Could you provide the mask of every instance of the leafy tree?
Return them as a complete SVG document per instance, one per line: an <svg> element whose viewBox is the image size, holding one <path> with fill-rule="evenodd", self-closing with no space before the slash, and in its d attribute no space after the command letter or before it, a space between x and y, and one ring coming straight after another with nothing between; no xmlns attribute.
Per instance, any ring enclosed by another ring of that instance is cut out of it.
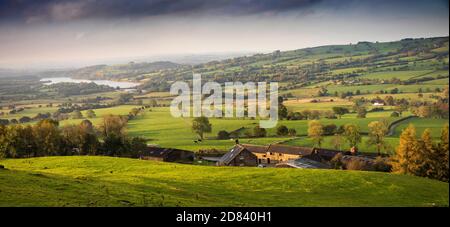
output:
<svg viewBox="0 0 450 227"><path fill-rule="evenodd" d="M361 136L360 129L357 125L353 124L348 124L344 125L344 130L343 135L349 144L350 147L357 147L357 143L358 145L361 141Z"/></svg>
<svg viewBox="0 0 450 227"><path fill-rule="evenodd" d="M277 126L277 135L280 136L284 136L288 135L289 130L288 129L286 126L282 125L281 124L278 128Z"/></svg>
<svg viewBox="0 0 450 227"><path fill-rule="evenodd" d="M282 120L282 119L286 119L288 115L288 111L286 107L283 104L279 104L278 115L279 115L279 119Z"/></svg>
<svg viewBox="0 0 450 227"><path fill-rule="evenodd" d="M416 158L420 152L420 147L416 137L416 129L411 123L408 127L403 130L400 136L399 145L397 148L395 156L393 156L392 161L392 171L396 173L405 174L409 174L414 175L417 171Z"/></svg>
<svg viewBox="0 0 450 227"><path fill-rule="evenodd" d="M103 148L104 155L105 154L109 156L120 156L126 153L126 140L122 137L118 135L111 133L112 134L108 134L104 139Z"/></svg>
<svg viewBox="0 0 450 227"><path fill-rule="evenodd" d="M327 124L329 125L325 125L323 128L324 132L324 135L332 135L336 133L337 127L335 124Z"/></svg>
<svg viewBox="0 0 450 227"><path fill-rule="evenodd" d="M43 156L53 155L57 155L60 150L62 144L60 131L58 127L58 122L53 120L46 119L37 123L34 128L33 134L36 139L38 145L38 153Z"/></svg>
<svg viewBox="0 0 450 227"><path fill-rule="evenodd" d="M138 108L132 108L130 112L130 115L134 117L138 115L139 114L141 110Z"/></svg>
<svg viewBox="0 0 450 227"><path fill-rule="evenodd" d="M158 105L157 101L155 99L151 99L150 102L150 106L153 107L157 107Z"/></svg>
<svg viewBox="0 0 450 227"><path fill-rule="evenodd" d="M341 149L344 142L344 140L341 134L335 134L332 139L331 143L332 143L334 149L337 150L343 150Z"/></svg>
<svg viewBox="0 0 450 227"><path fill-rule="evenodd" d="M294 137L298 134L297 133L295 129L294 128L290 128L288 131L288 135Z"/></svg>
<svg viewBox="0 0 450 227"><path fill-rule="evenodd" d="M424 118L428 118L432 117L433 113L431 106L423 106L425 105L418 107L417 112L416 110L416 114L420 117Z"/></svg>
<svg viewBox="0 0 450 227"><path fill-rule="evenodd" d="M324 134L323 126L319 121L313 120L314 121L310 121L308 125L308 136L313 139L314 143L320 148L323 140L323 132Z"/></svg>
<svg viewBox="0 0 450 227"><path fill-rule="evenodd" d="M357 118L366 118L367 111L366 108L362 107L359 107L357 110Z"/></svg>
<svg viewBox="0 0 450 227"><path fill-rule="evenodd" d="M88 118L95 118L96 117L96 113L91 109L89 109L88 111L87 109L86 116Z"/></svg>
<svg viewBox="0 0 450 227"><path fill-rule="evenodd" d="M258 127L260 126L255 126L253 130L253 135L256 137L266 137L267 133L266 129L264 128Z"/></svg>
<svg viewBox="0 0 450 227"><path fill-rule="evenodd" d="M408 105L404 103L402 103L395 106L396 113L397 111L401 117L402 115L402 113L407 110L408 110Z"/></svg>
<svg viewBox="0 0 450 227"><path fill-rule="evenodd" d="M75 110L71 115L73 119L79 119L83 118L83 116L82 114L79 110Z"/></svg>
<svg viewBox="0 0 450 227"><path fill-rule="evenodd" d="M140 156L147 148L147 141L145 138L139 137L133 137L128 141L129 145L129 147L128 152L130 156L136 158Z"/></svg>
<svg viewBox="0 0 450 227"><path fill-rule="evenodd" d="M401 115L397 112L395 111L393 112L392 112L390 116L393 117L398 117Z"/></svg>
<svg viewBox="0 0 450 227"><path fill-rule="evenodd" d="M341 107L333 107L332 109L335 114L339 116L339 120L340 119L342 115L349 113L349 110L347 108Z"/></svg>
<svg viewBox="0 0 450 227"><path fill-rule="evenodd" d="M4 125L0 125L0 159L5 158L7 156L8 150L7 146L8 142L7 133L7 127Z"/></svg>
<svg viewBox="0 0 450 227"><path fill-rule="evenodd" d="M318 93L318 96L328 96L328 90L325 86L321 86L321 87Z"/></svg>
<svg viewBox="0 0 450 227"><path fill-rule="evenodd" d="M125 103L130 102L133 97L133 95L128 93L123 93L125 94L120 94L118 100L118 104L127 104Z"/></svg>
<svg viewBox="0 0 450 227"><path fill-rule="evenodd" d="M367 142L368 144L377 146L376 147L378 156L382 155L381 154L381 148L385 148L386 144L384 138L385 140L385 137L388 132L388 127L386 123L384 122L379 121L375 121L368 124L369 131L369 139Z"/></svg>
<svg viewBox="0 0 450 227"><path fill-rule="evenodd" d="M210 123L208 118L203 116L202 117L198 117L194 119L192 125L192 129L195 133L199 135L201 139L204 139L204 133L208 133L212 131L212 126Z"/></svg>
<svg viewBox="0 0 450 227"><path fill-rule="evenodd" d="M78 127L79 131L80 141L80 150L82 154L88 154L93 155L97 154L98 149L100 143L97 136L97 133L92 123L88 120L83 120Z"/></svg>
<svg viewBox="0 0 450 227"><path fill-rule="evenodd" d="M418 165L420 166L415 174L419 176L424 176L430 178L434 178L436 175L438 165L441 160L438 160L436 147L433 143L433 140L431 136L431 132L430 129L425 129L419 141L420 151L418 154L419 156L417 161L420 163Z"/></svg>
<svg viewBox="0 0 450 227"><path fill-rule="evenodd" d="M0 119L0 125L8 125L10 123L8 119Z"/></svg>
<svg viewBox="0 0 450 227"><path fill-rule="evenodd" d="M19 121L21 123L26 123L31 122L32 119L31 118L27 116L24 116L20 118Z"/></svg>
<svg viewBox="0 0 450 227"><path fill-rule="evenodd" d="M449 124L445 125L441 132L441 137L436 149L436 156L435 160L434 165L436 169L435 177L434 178L447 182L449 181Z"/></svg>
<svg viewBox="0 0 450 227"><path fill-rule="evenodd" d="M218 132L217 139L221 140L225 140L230 139L230 135L227 131L223 130L222 130Z"/></svg>
<svg viewBox="0 0 450 227"><path fill-rule="evenodd" d="M127 119L125 117L116 115L110 115L112 114L103 116L103 119L101 123L100 128L102 134L105 138L112 134L116 135L118 137L124 137L126 134Z"/></svg>
<svg viewBox="0 0 450 227"><path fill-rule="evenodd" d="M385 101L386 105L391 106L395 105L394 98L391 96L386 96L384 99L384 103Z"/></svg>

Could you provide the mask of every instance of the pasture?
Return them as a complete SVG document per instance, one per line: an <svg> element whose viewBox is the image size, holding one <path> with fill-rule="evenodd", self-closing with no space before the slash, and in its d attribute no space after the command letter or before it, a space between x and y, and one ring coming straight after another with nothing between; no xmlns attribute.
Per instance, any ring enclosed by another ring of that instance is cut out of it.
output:
<svg viewBox="0 0 450 227"><path fill-rule="evenodd" d="M334 170L224 167L215 167L178 164L122 158L91 156L69 156L21 159L0 160L0 164L7 168L0 171L0 206L65 206L69 207L90 206L171 206L236 206L240 207L257 206L333 206L353 207L358 206L420 206L424 207L435 206L449 206L449 185L446 183L419 177L376 172L346 171Z"/></svg>

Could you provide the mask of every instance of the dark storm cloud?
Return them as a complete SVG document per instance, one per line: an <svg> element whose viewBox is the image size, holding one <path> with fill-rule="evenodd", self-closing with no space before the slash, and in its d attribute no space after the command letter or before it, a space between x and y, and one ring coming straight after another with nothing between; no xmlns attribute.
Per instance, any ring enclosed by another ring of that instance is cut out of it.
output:
<svg viewBox="0 0 450 227"><path fill-rule="evenodd" d="M448 0L434 0L430 1L426 0L368 0L0 0L0 22L16 21L29 23L34 22L70 21L82 19L103 19L136 18L151 16L170 15L177 15L179 16L201 14L216 15L229 15L234 16L258 14L281 14L285 12L307 10L316 6L332 9L342 9L346 10L356 5L363 5L369 8L398 9L400 12L406 8L415 8L419 10L431 3L437 3L443 7L448 9Z"/></svg>
<svg viewBox="0 0 450 227"><path fill-rule="evenodd" d="M278 13L310 7L322 1L323 0L133 0L131 1L121 0L43 0L39 1L33 0L0 0L0 19L4 21L7 20L30 22L37 21L59 21L98 18L99 19L122 18L132 18L149 16L170 15L183 15L199 13L205 13L231 15L243 15L263 13Z"/></svg>

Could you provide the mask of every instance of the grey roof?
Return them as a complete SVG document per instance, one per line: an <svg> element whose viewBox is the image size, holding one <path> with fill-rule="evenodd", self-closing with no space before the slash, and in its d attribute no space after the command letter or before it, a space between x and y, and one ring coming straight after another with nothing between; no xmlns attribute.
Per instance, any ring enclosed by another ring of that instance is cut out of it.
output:
<svg viewBox="0 0 450 227"><path fill-rule="evenodd" d="M154 147L149 146L147 149L142 152L142 155L145 156L157 157L162 158L168 155L173 152L187 152L192 153L194 152L184 150L169 148Z"/></svg>
<svg viewBox="0 0 450 227"><path fill-rule="evenodd" d="M228 152L221 157L218 162L219 165L227 165L241 152L245 149L244 147L238 144L238 145L235 146Z"/></svg>
<svg viewBox="0 0 450 227"><path fill-rule="evenodd" d="M331 168L327 165L323 163L306 158L298 158L300 159L290 160L289 161L282 163L295 168L304 168L321 169L327 169Z"/></svg>

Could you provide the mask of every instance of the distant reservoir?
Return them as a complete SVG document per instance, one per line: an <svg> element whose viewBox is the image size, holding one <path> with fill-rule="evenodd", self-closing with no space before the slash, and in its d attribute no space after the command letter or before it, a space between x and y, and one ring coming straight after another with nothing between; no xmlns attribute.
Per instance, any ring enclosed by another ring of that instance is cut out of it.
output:
<svg viewBox="0 0 450 227"><path fill-rule="evenodd" d="M106 85L114 88L127 89L134 88L141 84L137 83L129 82L116 81L104 80L91 80L79 79L75 79L68 77L54 77L52 78L42 78L40 81L46 82L45 85L49 85L59 83L90 83L92 82L98 85Z"/></svg>

